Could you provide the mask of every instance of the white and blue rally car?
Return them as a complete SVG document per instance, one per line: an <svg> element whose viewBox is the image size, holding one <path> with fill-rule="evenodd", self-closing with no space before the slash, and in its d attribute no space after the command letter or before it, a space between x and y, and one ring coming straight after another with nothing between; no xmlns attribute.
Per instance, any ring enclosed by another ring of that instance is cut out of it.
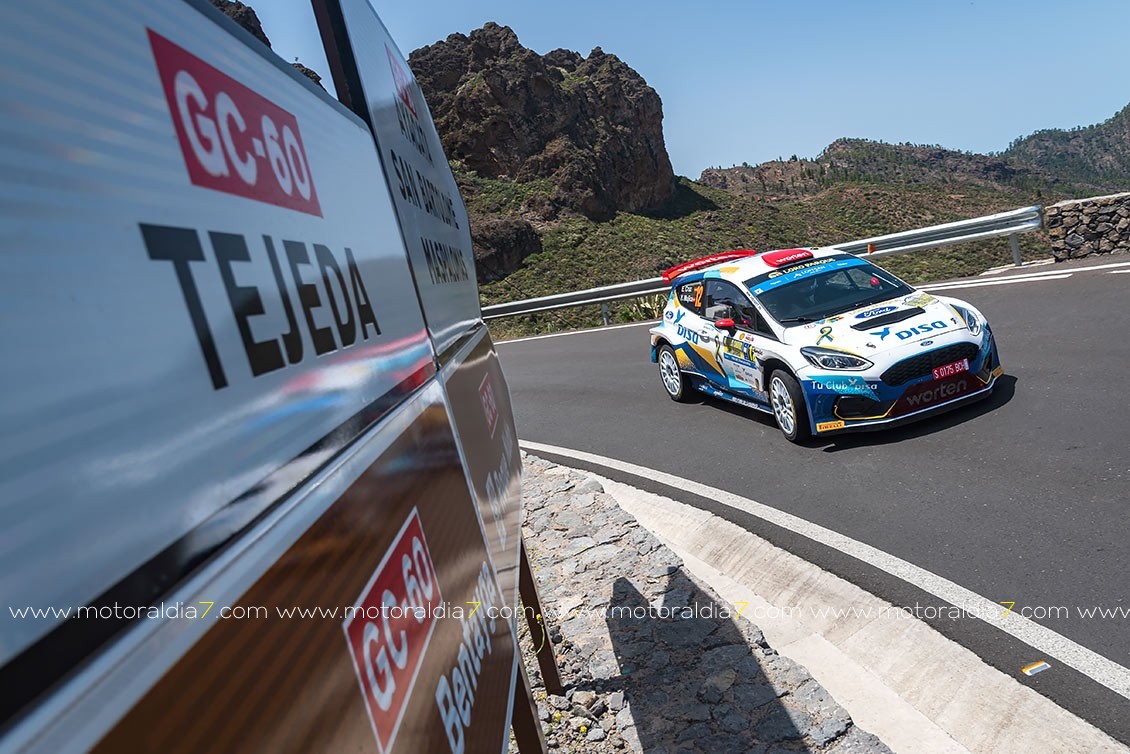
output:
<svg viewBox="0 0 1130 754"><path fill-rule="evenodd" d="M662 323L651 329L651 360L658 364L664 388L673 401L687 401L694 390L773 414L785 437L795 442L812 435L879 427L910 420L989 395L1002 372L993 336L985 317L968 303L919 291L864 259L833 249L790 249L767 252L729 251L680 264L665 271L662 279L672 285Z"/></svg>

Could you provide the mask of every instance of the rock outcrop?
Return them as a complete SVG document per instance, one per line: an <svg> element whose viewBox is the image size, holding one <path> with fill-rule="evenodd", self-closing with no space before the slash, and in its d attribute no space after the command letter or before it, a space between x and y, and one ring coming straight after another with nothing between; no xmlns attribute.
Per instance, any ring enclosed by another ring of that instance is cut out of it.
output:
<svg viewBox="0 0 1130 754"><path fill-rule="evenodd" d="M447 156L483 177L522 182L546 178L555 185L552 202L536 211L542 218L564 208L594 219L606 219L621 211L639 211L658 205L674 193L674 177L662 134L662 105L658 94L635 71L615 56L596 48L586 57L568 50L555 50L543 56L522 46L512 29L490 23L468 35L458 34L413 52L408 60L428 102Z"/></svg>
<svg viewBox="0 0 1130 754"><path fill-rule="evenodd" d="M273 46L263 30L260 20L253 8L237 0L210 0L211 4L242 27L249 33L269 48ZM296 61L291 63L294 68L318 85L322 87L320 74Z"/></svg>
<svg viewBox="0 0 1130 754"><path fill-rule="evenodd" d="M477 278L480 283L499 281L514 270L530 255L543 251L540 238L531 224L519 218L499 217L472 218L472 238Z"/></svg>

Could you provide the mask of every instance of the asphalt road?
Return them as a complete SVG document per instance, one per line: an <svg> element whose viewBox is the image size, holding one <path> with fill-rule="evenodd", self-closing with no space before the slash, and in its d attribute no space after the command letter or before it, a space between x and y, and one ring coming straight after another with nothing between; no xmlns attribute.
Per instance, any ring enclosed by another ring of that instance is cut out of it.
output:
<svg viewBox="0 0 1130 754"><path fill-rule="evenodd" d="M673 403L664 394L656 366L649 361L646 325L498 344L511 389L520 438L597 454L661 470L748 497L859 540L936 573L995 602L1015 600L1017 607L1067 607L1067 615L1033 619L1123 666L1130 666L1130 409L1124 380L1130 380L1130 275L1084 268L1129 260L1116 256L1097 262L1025 270L1073 272L1071 277L938 292L968 300L990 318L1006 374L989 400L899 429L819 440L800 447L786 442L769 416L708 398L690 405ZM1020 679L1125 741L1130 740L1130 703L1068 668L1055 669L1030 679ZM746 527L899 605L921 597L911 588L853 559L750 520ZM1015 640L976 621L931 623L1013 676L1024 663L1043 658ZM1122 618L1082 618L1077 610L1097 606L1127 610ZM661 492L707 508L711 503L666 487ZM625 479L646 488L647 480Z"/></svg>

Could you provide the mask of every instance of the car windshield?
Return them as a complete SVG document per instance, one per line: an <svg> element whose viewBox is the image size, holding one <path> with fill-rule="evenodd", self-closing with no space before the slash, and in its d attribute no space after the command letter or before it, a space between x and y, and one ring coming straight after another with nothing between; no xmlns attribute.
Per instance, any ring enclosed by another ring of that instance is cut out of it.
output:
<svg viewBox="0 0 1130 754"><path fill-rule="evenodd" d="M889 273L861 259L847 254L811 260L747 280L746 284L773 318L783 324L812 322L855 309L912 293L913 289Z"/></svg>

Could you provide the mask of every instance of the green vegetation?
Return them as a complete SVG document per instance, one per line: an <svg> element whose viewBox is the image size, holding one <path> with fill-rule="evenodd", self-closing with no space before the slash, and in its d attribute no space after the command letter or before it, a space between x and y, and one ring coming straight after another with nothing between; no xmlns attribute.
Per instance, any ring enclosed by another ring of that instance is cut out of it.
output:
<svg viewBox="0 0 1130 754"><path fill-rule="evenodd" d="M778 202L739 196L680 177L675 194L666 204L647 214L620 213L604 223L571 216L550 225L541 232L544 252L528 257L521 267L503 280L479 287L483 305L658 276L665 268L682 261L733 248L767 249L824 245L932 225L1025 206L1039 202L1032 193L965 186L958 189L952 187L858 184L835 186L813 196ZM968 275L1011 262L1011 252L1006 238L881 259L882 266L914 283ZM599 307L593 306L492 321L492 329L498 338L598 325L601 321ZM541 188L475 177L477 192L466 201L473 214L504 205L512 208ZM656 317L654 302L614 303L612 310L614 322L636 321ZM1042 231L1020 237L1022 250L1027 258L1047 257L1049 245Z"/></svg>

